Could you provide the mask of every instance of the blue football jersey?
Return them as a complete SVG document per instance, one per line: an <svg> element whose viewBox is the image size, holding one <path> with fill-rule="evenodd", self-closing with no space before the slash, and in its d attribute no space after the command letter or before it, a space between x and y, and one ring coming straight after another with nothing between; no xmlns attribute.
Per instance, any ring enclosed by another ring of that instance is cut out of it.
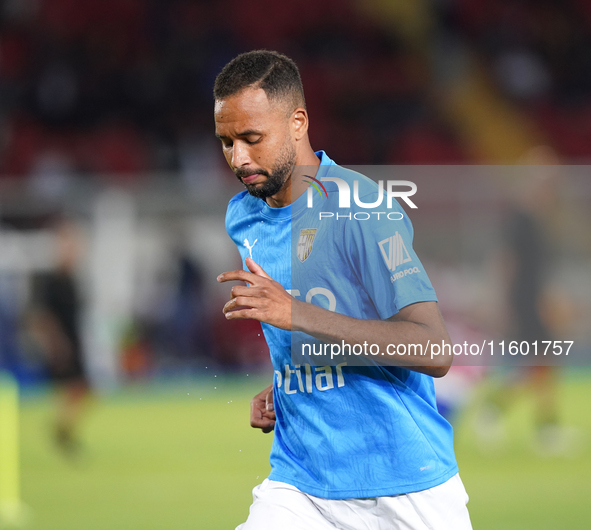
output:
<svg viewBox="0 0 591 530"><path fill-rule="evenodd" d="M430 488L445 482L458 471L454 455L451 425L437 412L432 377L405 368L380 366L355 366L346 361L330 366L298 360L298 352L304 343L319 342L303 333L292 333L263 323L262 327L269 347L274 371L274 400L277 419L271 457L271 479L292 484L307 493L324 498L358 498L402 494ZM412 248L412 224L396 200L386 209L386 197L375 182L360 174L336 165L324 152L320 151L321 164L315 177L325 188L305 193L286 208L273 208L244 191L230 201L226 218L227 231L236 244L244 261L249 255L296 298L354 318L382 320L391 317L408 304L438 300L423 266ZM342 208L338 188L346 182L353 198L348 208ZM381 194L384 202L373 209L363 205L378 204Z"/></svg>

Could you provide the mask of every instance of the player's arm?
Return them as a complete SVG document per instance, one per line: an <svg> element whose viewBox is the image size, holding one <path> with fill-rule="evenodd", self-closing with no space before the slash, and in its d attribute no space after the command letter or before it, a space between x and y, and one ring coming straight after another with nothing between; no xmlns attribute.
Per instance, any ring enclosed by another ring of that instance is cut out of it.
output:
<svg viewBox="0 0 591 530"><path fill-rule="evenodd" d="M452 344L436 302L420 302L406 306L395 315L386 320L362 320L335 313L314 305L295 300L292 309L292 330L304 332L328 343L339 343L343 341L348 344L375 344L379 346L379 351L383 354L401 345L406 345L405 351L409 351L408 345L417 345L411 350L426 352L429 344ZM432 357L428 354L420 356L419 355L384 355L378 358L382 364L401 366L436 377L443 377L451 367L452 359L451 355L440 355Z"/></svg>
<svg viewBox="0 0 591 530"><path fill-rule="evenodd" d="M223 309L227 319L255 319L286 330L301 331L326 342L357 344L377 344L383 353L394 346L414 344L425 349L429 343L451 343L436 302L422 302L409 305L387 320L362 320L335 313L314 305L297 300L289 295L281 285L270 278L261 267L248 257L246 263L251 272L241 270L224 273L217 278L221 282L239 280L247 282L249 286L233 286L232 291L232 299L226 303ZM452 361L451 356L435 356L425 355L420 357L407 355L385 356L379 359L384 363L402 366L436 377L440 377L446 374Z"/></svg>

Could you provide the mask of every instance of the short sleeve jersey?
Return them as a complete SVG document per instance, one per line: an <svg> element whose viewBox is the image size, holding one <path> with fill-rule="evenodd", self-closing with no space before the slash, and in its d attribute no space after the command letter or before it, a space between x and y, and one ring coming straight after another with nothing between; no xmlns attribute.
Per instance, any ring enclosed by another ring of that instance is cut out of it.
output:
<svg viewBox="0 0 591 530"><path fill-rule="evenodd" d="M441 484L457 473L451 426L437 411L432 377L400 367L382 366L352 366L346 362L331 366L292 362L292 347L301 342L300 334L279 329L263 323L262 327L269 347L274 371L274 400L277 419L271 456L271 479L288 483L311 495L335 499L394 495L423 490ZM271 208L262 200L242 192L230 201L226 218L227 231L236 244L243 260L250 255L274 279L298 299L358 319L385 320L409 304L438 300L423 266L412 248L413 230L407 215L394 198L388 209L386 195L375 182L360 174L336 165L323 151L317 153L321 163L315 178L324 188L305 193L285 208ZM350 208L341 208L339 189L345 181L351 193ZM363 207L378 202L381 195L381 207Z"/></svg>

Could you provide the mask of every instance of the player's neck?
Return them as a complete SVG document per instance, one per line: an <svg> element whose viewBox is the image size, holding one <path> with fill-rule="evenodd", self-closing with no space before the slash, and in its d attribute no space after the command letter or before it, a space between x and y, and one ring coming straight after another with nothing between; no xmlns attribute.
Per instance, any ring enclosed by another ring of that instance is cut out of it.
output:
<svg viewBox="0 0 591 530"><path fill-rule="evenodd" d="M296 164L289 179L286 182L280 192L273 196L266 199L267 204L274 208L279 208L287 206L296 200L305 192L309 185L305 180L305 176L315 176L318 170L320 164L320 160L316 155L312 148L309 146L301 156L296 158Z"/></svg>

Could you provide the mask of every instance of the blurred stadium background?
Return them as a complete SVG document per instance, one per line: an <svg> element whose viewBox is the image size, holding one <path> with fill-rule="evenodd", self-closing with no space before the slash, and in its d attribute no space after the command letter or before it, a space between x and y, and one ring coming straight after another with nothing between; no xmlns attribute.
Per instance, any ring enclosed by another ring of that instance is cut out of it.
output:
<svg viewBox="0 0 591 530"><path fill-rule="evenodd" d="M249 400L273 374L259 326L250 322L226 322L220 311L228 292L214 281L218 273L240 266L239 257L225 233L223 219L228 199L242 188L226 166L213 133L211 85L224 64L240 52L258 48L275 49L292 57L301 69L311 121L311 142L342 165L416 165L415 245L437 289L444 315L458 338L497 340L506 334L506 301L503 296L502 225L517 180L534 171L560 173L558 199L545 216L552 252L552 278L547 288L546 321L557 339L574 340L580 359L591 350L591 176L591 3L584 0L301 0L294 2L215 0L0 0L0 368L17 378L20 389L21 497L28 510L21 524L30 529L228 529L246 519L251 489L267 475L270 438L248 427ZM589 363L582 362L561 371L560 420L576 431L576 444L549 456L531 447L531 403L524 399L510 412L504 444L482 444L475 430L477 397L490 378L480 372L470 372L455 421L458 461L468 491L474 528L511 530L568 528L587 529L591 523L591 399ZM83 350L96 401L83 426L84 453L74 460L63 457L51 443L50 424L55 413L44 354L29 325L35 277L57 266L56 218L74 221L82 248L76 274L84 302L81 323ZM498 165L489 175L481 168Z"/></svg>

